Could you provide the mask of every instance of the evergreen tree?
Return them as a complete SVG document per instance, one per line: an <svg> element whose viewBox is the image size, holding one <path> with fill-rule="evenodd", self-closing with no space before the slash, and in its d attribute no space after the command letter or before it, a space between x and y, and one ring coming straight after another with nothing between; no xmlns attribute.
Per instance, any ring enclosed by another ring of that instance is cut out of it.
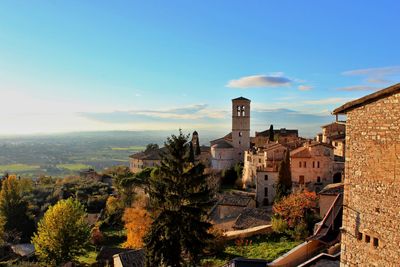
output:
<svg viewBox="0 0 400 267"><path fill-rule="evenodd" d="M276 189L275 202L280 200L283 197L288 195L291 193L292 185L291 175L290 164L290 154L289 150L286 150L285 156L283 160L280 164L278 172L278 180L276 185Z"/></svg>
<svg viewBox="0 0 400 267"><path fill-rule="evenodd" d="M197 140L195 150L195 155L197 156L201 154L201 151L199 139L197 136Z"/></svg>
<svg viewBox="0 0 400 267"><path fill-rule="evenodd" d="M23 189L20 183L17 179L15 175L9 175L2 183L2 188L0 192L0 216L2 220L5 234L10 240L19 237L24 242L29 241L35 227L33 219L28 215L28 203L23 200Z"/></svg>
<svg viewBox="0 0 400 267"><path fill-rule="evenodd" d="M79 201L71 198L65 200L61 200L56 204L48 209L44 216L38 225L38 231L33 237L32 242L35 247L35 252L40 260L52 265L56 266L74 259L79 255L84 254L84 249L89 240L90 234L90 229L87 223L86 218L87 215L83 206Z"/></svg>
<svg viewBox="0 0 400 267"><path fill-rule="evenodd" d="M272 123L270 126L269 133L269 141L272 141L270 142L274 141L274 131Z"/></svg>
<svg viewBox="0 0 400 267"><path fill-rule="evenodd" d="M204 173L204 166L200 163L194 163L190 161L190 148L187 144L188 136L183 135L181 131L178 136L172 135L165 144L166 152L162 157L161 165L152 172L150 183L150 200L155 216L154 221L145 239L146 254L146 266L171 266L173 267L185 265L196 266L205 247L211 236L208 232L210 224L207 220L207 213L211 206L211 194L206 182L207 177Z"/></svg>

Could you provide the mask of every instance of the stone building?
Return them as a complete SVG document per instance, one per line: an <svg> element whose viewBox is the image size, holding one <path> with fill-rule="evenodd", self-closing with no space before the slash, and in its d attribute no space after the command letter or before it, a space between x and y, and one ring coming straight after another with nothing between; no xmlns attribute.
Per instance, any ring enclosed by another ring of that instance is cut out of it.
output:
<svg viewBox="0 0 400 267"><path fill-rule="evenodd" d="M296 142L299 138L297 129L290 129L282 128L277 130L273 129L272 128L274 138L273 142L277 142L281 144L286 145L286 144ZM255 132L255 137L251 138L251 140L254 146L259 147L264 147L270 142L271 142L269 139L271 134L270 129L260 132ZM273 127L271 124L271 128Z"/></svg>
<svg viewBox="0 0 400 267"><path fill-rule="evenodd" d="M160 165L162 152L166 148L157 148L155 149L149 149L142 152L137 153L130 156L130 170L132 173L136 173L140 172L146 168L150 168L155 167Z"/></svg>
<svg viewBox="0 0 400 267"><path fill-rule="evenodd" d="M346 171L344 191L344 203L341 252L341 266L399 266L400 260L400 233L399 229L400 215L399 197L400 187L400 83L345 104L332 112L336 115L345 114L347 118L346 123Z"/></svg>
<svg viewBox="0 0 400 267"><path fill-rule="evenodd" d="M212 168L216 170L221 170L229 168L239 162L243 162L244 152L250 148L250 100L243 97L240 97L232 100L232 132L221 138L211 141L211 160Z"/></svg>
<svg viewBox="0 0 400 267"><path fill-rule="evenodd" d="M333 151L334 147L326 143L314 142L304 143L304 146L298 148L290 152L292 181L293 183L293 188L305 188L309 190L318 192L325 186L334 182L341 182L341 175L343 171L343 164L336 164Z"/></svg>
<svg viewBox="0 0 400 267"><path fill-rule="evenodd" d="M256 201L259 206L271 204L275 196L275 187L278 177L278 167L284 156L287 149L286 147L278 143L270 143L264 148L253 149L245 152L242 181L245 187L254 187L256 191Z"/></svg>
<svg viewBox="0 0 400 267"><path fill-rule="evenodd" d="M339 157L345 157L345 133L346 127L344 122L338 121L322 126L322 133L321 133L317 135L317 141L329 144L333 146L334 148L334 155L335 155Z"/></svg>

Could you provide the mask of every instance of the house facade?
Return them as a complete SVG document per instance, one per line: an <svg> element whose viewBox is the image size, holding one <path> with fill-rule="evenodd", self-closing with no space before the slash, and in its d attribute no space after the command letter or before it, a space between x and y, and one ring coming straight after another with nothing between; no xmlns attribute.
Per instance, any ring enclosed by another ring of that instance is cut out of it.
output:
<svg viewBox="0 0 400 267"><path fill-rule="evenodd" d="M290 152L291 166L291 171L293 186L294 189L305 189L317 192L327 185L333 183L334 179L334 176L343 172L343 164L339 165L335 164L334 147L328 144L319 142L310 142Z"/></svg>
<svg viewBox="0 0 400 267"><path fill-rule="evenodd" d="M399 229L400 215L399 197L400 187L400 83L348 103L334 110L335 115L345 114L347 118L346 123L346 172L344 188L343 219L341 251L341 266L399 266L400 260L400 233Z"/></svg>

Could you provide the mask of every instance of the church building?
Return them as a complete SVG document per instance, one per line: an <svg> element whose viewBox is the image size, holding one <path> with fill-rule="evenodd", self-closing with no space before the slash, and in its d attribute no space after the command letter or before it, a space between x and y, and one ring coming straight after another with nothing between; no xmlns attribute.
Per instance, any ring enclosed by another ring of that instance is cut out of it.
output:
<svg viewBox="0 0 400 267"><path fill-rule="evenodd" d="M243 97L232 99L232 131L224 137L211 141L211 157L212 168L216 170L221 170L229 168L236 164L236 163L243 162L244 154L250 147L250 100Z"/></svg>

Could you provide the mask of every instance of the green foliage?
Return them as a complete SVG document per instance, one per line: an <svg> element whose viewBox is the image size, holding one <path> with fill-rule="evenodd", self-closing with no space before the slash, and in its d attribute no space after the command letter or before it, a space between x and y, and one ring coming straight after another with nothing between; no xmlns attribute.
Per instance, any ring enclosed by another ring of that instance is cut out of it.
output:
<svg viewBox="0 0 400 267"><path fill-rule="evenodd" d="M33 219L29 216L28 211L28 203L23 199L23 195L27 189L25 184L16 179L12 174L2 181L2 188L0 192L0 216L2 223L0 224L4 225L4 231L9 238L7 239L15 241L18 236L24 242L30 239L35 227Z"/></svg>
<svg viewBox="0 0 400 267"><path fill-rule="evenodd" d="M151 143L147 145L145 151L147 152L151 150L159 149L159 148L158 144Z"/></svg>
<svg viewBox="0 0 400 267"><path fill-rule="evenodd" d="M241 179L243 171L243 165L239 163L230 168L222 171L221 178L221 184L224 186L230 186L234 185L241 188Z"/></svg>
<svg viewBox="0 0 400 267"><path fill-rule="evenodd" d="M225 246L222 252L218 253L212 257L204 257L201 262L201 266L213 266L217 267L222 266L228 261L238 257L251 258L266 259L264 260L272 261L293 248L301 242L289 240L284 236L272 233L267 235L259 235L249 238L243 239L239 239L232 241L228 241Z"/></svg>
<svg viewBox="0 0 400 267"><path fill-rule="evenodd" d="M283 234L284 232L285 234L288 229L288 225L286 221L280 218L272 217L271 223L273 231L277 233Z"/></svg>
<svg viewBox="0 0 400 267"><path fill-rule="evenodd" d="M212 237L208 232L210 225L206 220L207 212L211 206L210 195L210 191L207 186L206 180L207 176L204 173L204 166L199 163L190 162L189 147L187 146L188 136L183 135L181 131L178 136L172 135L164 145L167 151L163 156L160 167L156 168L152 173L150 181L150 202L156 216L148 234L145 239L146 255L146 262L147 266L178 266L187 265L194 266L199 262L200 256L206 246L208 240Z"/></svg>
<svg viewBox="0 0 400 267"><path fill-rule="evenodd" d="M70 198L66 200L61 200L55 205L49 208L38 225L38 231L31 240L35 247L35 253L41 261L51 264L56 265L73 260L79 255L84 254L84 249L88 242L90 237L90 229L86 221L86 213L84 207L79 201Z"/></svg>
<svg viewBox="0 0 400 267"><path fill-rule="evenodd" d="M111 192L111 188L108 184L100 182L90 179L83 179L79 177L71 176L63 179L57 182L56 189L54 192L54 196L55 196L59 199L67 199L71 197L78 199L88 210L90 212L98 212L105 207L105 204L108 196Z"/></svg>
<svg viewBox="0 0 400 267"><path fill-rule="evenodd" d="M276 189L275 202L280 200L285 196L289 195L291 191L292 187L292 182L290 166L290 153L288 149L285 154L285 158L283 160L280 164L278 172L278 180L276 185Z"/></svg>

